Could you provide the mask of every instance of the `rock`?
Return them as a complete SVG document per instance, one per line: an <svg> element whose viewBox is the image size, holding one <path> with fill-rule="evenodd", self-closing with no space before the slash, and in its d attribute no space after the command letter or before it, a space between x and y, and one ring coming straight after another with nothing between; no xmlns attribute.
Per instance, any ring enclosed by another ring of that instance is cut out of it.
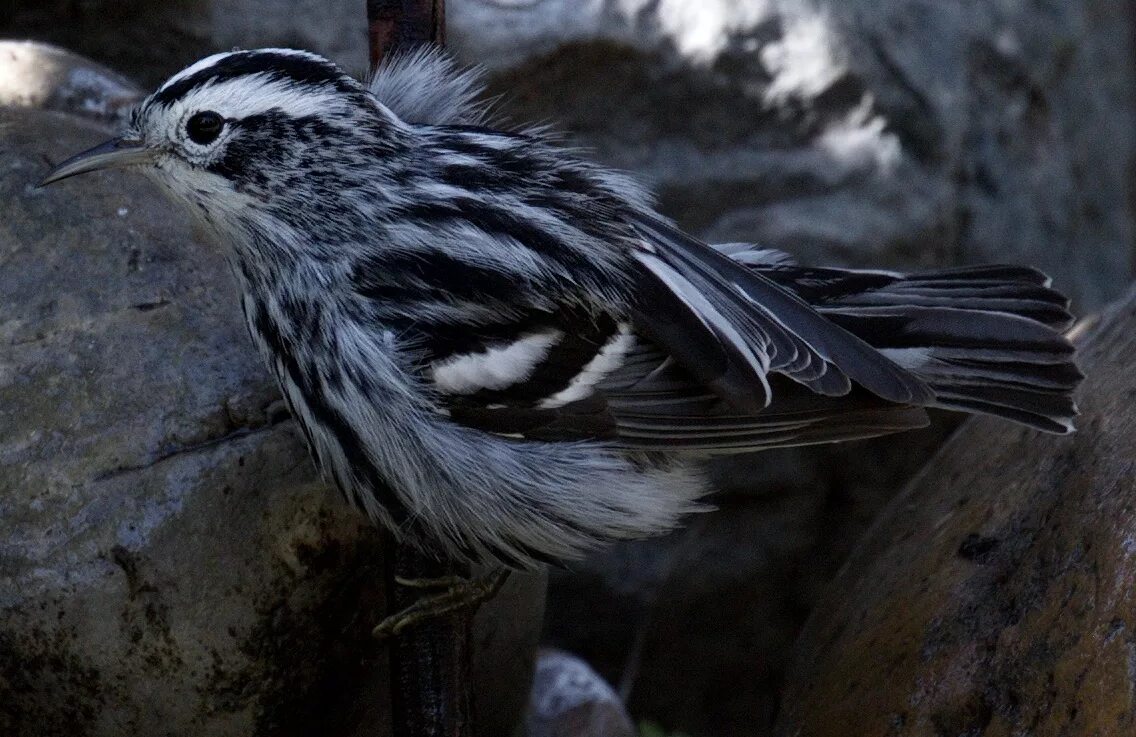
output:
<svg viewBox="0 0 1136 737"><path fill-rule="evenodd" d="M582 660L562 651L547 649L538 654L533 685L526 722L525 737L634 737L636 731L619 697L603 679Z"/></svg>
<svg viewBox="0 0 1136 737"><path fill-rule="evenodd" d="M5 17L0 20L0 36L33 38L54 43L107 64L139 81L146 89L155 86L176 71L203 56L237 47L248 48L275 46L303 48L322 53L356 74L366 71L367 51L365 9L362 0L181 0L175 3L149 0L16 0L7 4Z"/></svg>
<svg viewBox="0 0 1136 737"><path fill-rule="evenodd" d="M1069 437L1044 436L984 419L968 424L885 512L825 594L801 637L787 683L777 734L783 737L846 735L849 723L865 736L1028 734L1033 736L1131 734L1136 731L1135 670L1136 565L1132 554L1136 530L1136 377L1130 367L1136 347L1136 294L1134 290L1120 305L1108 312L1083 340L1082 367L1088 378L1080 393L1079 433Z"/></svg>
<svg viewBox="0 0 1136 737"><path fill-rule="evenodd" d="M639 718L650 718L681 734L749 737L768 733L777 710L780 685L791 648L818 594L880 508L933 452L947 427L938 427L908 436L827 448L769 452L718 469L718 487L730 490L713 499L720 511L690 519L688 527L668 537L623 545L551 576L545 640L556 647L571 648L612 682L626 683L628 709Z"/></svg>
<svg viewBox="0 0 1136 737"><path fill-rule="evenodd" d="M296 425L283 410L276 389L245 333L233 284L219 247L205 239L141 177L119 172L99 173L39 191L34 185L53 161L105 139L111 132L99 124L49 110L0 109L0 443L0 734L34 737L154 734L205 737L388 734L386 655L369 630L385 614L380 534L317 479ZM543 597L543 581L518 579L478 619L477 699L487 734L506 734L517 721L527 692Z"/></svg>
<svg viewBox="0 0 1136 737"><path fill-rule="evenodd" d="M36 42L0 41L0 67L5 71L0 80L0 106L25 107L63 111L115 124L125 122L132 108L142 98L143 92L127 79L78 55L50 45Z"/></svg>
<svg viewBox="0 0 1136 737"><path fill-rule="evenodd" d="M734 3L723 0L551 0L503 3L498 0L453 0L450 14L452 43L467 61L478 61L500 71L495 88L517 120L554 120L603 159L654 183L666 212L710 239L755 240L822 262L907 266L994 261L1027 262L1045 269L1087 309L1117 296L1132 274L1133 209L1127 198L1127 153L1134 149L1134 60L1128 25L1129 5L1121 0L1083 0L1042 8L1036 3L966 7L920 0L861 0Z"/></svg>
<svg viewBox="0 0 1136 737"><path fill-rule="evenodd" d="M382 608L380 537L319 484L292 422L275 409L277 393L243 333L235 296L219 250L196 235L177 211L139 178L115 172L43 191L33 188L49 159L87 147L107 135L106 129L49 111L5 110L0 238L4 251L0 338L6 346L0 368L0 505L5 509L0 557L0 664L0 730L7 734L307 734L336 713L331 729L345 735L361 723L382 724L382 652L371 643L367 629Z"/></svg>
<svg viewBox="0 0 1136 737"><path fill-rule="evenodd" d="M751 33L769 19L772 12L766 3L729 0L449 0L447 17L451 44L463 55L492 68L514 66L567 45L600 40L647 51L665 47L697 62L712 62L719 54Z"/></svg>

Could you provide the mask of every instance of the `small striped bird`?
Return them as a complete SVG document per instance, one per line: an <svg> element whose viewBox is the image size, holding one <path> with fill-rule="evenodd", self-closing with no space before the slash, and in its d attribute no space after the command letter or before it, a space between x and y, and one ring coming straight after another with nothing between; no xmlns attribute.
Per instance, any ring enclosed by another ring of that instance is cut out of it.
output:
<svg viewBox="0 0 1136 737"><path fill-rule="evenodd" d="M574 558L607 541L642 537L671 529L709 490L698 460L707 455L865 438L924 426L927 407L991 414L1051 432L1070 433L1079 374L1063 331L1071 322L1066 300L1033 268L980 265L914 274L799 266L787 255L743 244L709 246L674 227L633 180L583 160L541 130L494 130L477 100L481 83L437 51L423 50L395 59L366 86L311 52L267 49L211 55L174 76L140 105L123 135L58 165L43 183L104 167L126 166L150 176L218 233L239 283L248 330L275 376L318 465L351 502L375 522L441 554L518 568Z"/></svg>

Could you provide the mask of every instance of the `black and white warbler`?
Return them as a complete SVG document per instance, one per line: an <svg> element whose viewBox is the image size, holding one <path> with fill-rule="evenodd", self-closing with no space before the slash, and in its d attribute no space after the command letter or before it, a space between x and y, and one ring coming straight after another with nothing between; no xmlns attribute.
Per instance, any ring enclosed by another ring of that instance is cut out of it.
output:
<svg viewBox="0 0 1136 737"><path fill-rule="evenodd" d="M215 229L227 247L251 335L275 376L321 470L372 520L453 556L525 567L539 560L567 560L607 541L645 536L669 529L709 490L697 463L700 456L863 438L924 426L926 406L993 414L1051 432L1071 432L1078 373L1070 344L1060 333L1071 321L1066 301L1037 270L1012 266L979 266L913 274L797 266L787 255L742 244L709 246L677 230L633 180L582 160L540 131L491 129L475 101L480 82L432 50L401 57L365 86L315 54L268 49L212 55L174 76L140 105L123 136L60 164L44 183L98 168L126 165L151 177Z"/></svg>

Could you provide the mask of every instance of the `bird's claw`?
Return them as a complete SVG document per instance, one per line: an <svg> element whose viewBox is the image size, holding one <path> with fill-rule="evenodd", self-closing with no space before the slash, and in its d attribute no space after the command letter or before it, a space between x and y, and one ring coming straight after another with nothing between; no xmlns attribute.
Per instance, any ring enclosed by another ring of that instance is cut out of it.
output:
<svg viewBox="0 0 1136 737"><path fill-rule="evenodd" d="M454 576L431 579L410 579L395 577L398 585L419 589L444 589L440 593L424 596L406 608L385 618L372 631L374 638L381 639L397 636L407 629L423 622L467 608L475 611L483 603L494 597L500 590L509 576L509 570L500 570L482 578L470 579Z"/></svg>

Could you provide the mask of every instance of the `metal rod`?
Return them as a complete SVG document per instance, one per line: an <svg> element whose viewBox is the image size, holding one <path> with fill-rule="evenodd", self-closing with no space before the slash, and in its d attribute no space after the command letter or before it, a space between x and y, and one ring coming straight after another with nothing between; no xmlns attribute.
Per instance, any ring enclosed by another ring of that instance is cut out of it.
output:
<svg viewBox="0 0 1136 737"><path fill-rule="evenodd" d="M445 0L368 0L367 5L371 69L376 68L383 58L393 50L424 43L445 44Z"/></svg>
<svg viewBox="0 0 1136 737"><path fill-rule="evenodd" d="M392 727L395 737L473 737L472 714L472 622L475 608L471 607L414 626L389 640ZM445 40L445 0L368 0L367 6L371 69L375 69L391 52L424 43L443 44ZM389 538L384 553L389 612L400 611L414 603L416 592L397 583L396 579L434 579L457 575L469 577L469 567L433 558L410 546L399 545Z"/></svg>
<svg viewBox="0 0 1136 737"><path fill-rule="evenodd" d="M472 712L471 652L473 608L469 607L418 624L389 639L390 677L393 734L419 737L473 737ZM396 583L395 576L407 579L434 579L455 575L468 575L468 570L424 555L411 546L399 545L392 541L387 545L386 580L389 611L400 611L413 603L417 595L411 588Z"/></svg>

